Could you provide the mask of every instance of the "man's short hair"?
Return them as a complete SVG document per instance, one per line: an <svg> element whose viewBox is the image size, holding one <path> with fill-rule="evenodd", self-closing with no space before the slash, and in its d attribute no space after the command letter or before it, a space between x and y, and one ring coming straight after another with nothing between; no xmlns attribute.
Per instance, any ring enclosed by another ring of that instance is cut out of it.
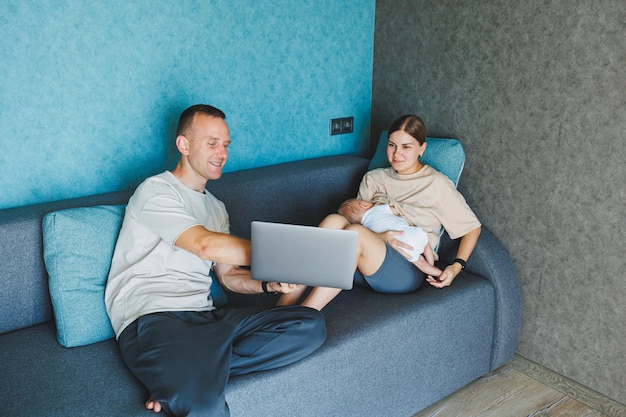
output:
<svg viewBox="0 0 626 417"><path fill-rule="evenodd" d="M205 104L196 104L186 109L181 113L177 129L177 135L183 135L187 132L191 125L195 114L200 113L210 116L220 118L225 120L226 116L224 112L217 108L213 106Z"/></svg>

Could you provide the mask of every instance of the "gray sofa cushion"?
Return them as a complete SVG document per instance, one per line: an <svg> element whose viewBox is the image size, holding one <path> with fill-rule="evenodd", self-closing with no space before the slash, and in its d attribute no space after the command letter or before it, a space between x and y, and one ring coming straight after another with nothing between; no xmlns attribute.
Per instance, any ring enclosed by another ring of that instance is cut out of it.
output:
<svg viewBox="0 0 626 417"><path fill-rule="evenodd" d="M408 416L489 371L493 320L493 289L486 280L465 273L454 286L445 291L428 288L406 295L386 295L359 288L343 293L324 310L328 331L328 341L314 354L289 367L231 379L227 391L227 398L233 416L267 417L294 416ZM142 408L147 394L122 363L114 340L68 349L56 343L54 326L45 324L0 336L0 358L2 362L3 391L0 406L1 415L20 416L134 416L151 415Z"/></svg>

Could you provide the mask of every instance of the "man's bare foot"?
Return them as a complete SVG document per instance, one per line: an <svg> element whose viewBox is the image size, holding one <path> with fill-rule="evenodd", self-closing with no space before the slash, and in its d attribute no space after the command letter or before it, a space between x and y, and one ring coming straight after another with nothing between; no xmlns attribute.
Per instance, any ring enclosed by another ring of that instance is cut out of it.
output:
<svg viewBox="0 0 626 417"><path fill-rule="evenodd" d="M146 409L151 410L157 413L159 413L161 410L161 406L159 402L150 397L146 402L145 405Z"/></svg>

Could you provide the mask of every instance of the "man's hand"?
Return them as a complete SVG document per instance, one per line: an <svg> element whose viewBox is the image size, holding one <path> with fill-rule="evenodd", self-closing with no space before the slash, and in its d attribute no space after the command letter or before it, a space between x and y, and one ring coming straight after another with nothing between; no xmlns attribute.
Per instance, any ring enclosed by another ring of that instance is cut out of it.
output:
<svg viewBox="0 0 626 417"><path fill-rule="evenodd" d="M261 281L252 280L249 269L241 268L233 265L215 264L214 271L220 282L225 288L231 291L239 293L247 294L264 293L261 285ZM267 285L268 292L272 292L288 294L304 287L303 285L295 284L272 282L268 282Z"/></svg>
<svg viewBox="0 0 626 417"><path fill-rule="evenodd" d="M269 292L273 292L277 293L288 294L293 292L299 289L304 287L304 285L296 284L283 283L273 282L267 282L267 288Z"/></svg>

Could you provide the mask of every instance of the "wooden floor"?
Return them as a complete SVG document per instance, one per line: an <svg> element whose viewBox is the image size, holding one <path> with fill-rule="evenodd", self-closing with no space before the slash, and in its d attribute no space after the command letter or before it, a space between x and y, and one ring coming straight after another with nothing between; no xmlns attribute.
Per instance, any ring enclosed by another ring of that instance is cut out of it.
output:
<svg viewBox="0 0 626 417"><path fill-rule="evenodd" d="M623 405L521 357L516 355L511 362L469 385L452 395L415 415L414 417L564 417L626 417L626 407Z"/></svg>

